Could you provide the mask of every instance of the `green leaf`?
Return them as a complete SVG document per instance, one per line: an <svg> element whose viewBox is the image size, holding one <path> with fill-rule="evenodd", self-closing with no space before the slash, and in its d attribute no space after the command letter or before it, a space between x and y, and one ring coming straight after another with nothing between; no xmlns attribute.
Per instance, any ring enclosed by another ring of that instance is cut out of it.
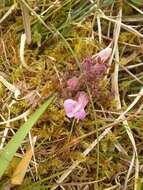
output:
<svg viewBox="0 0 143 190"><path fill-rule="evenodd" d="M45 111L50 104L54 101L56 97L55 93L54 95L50 96L48 100L35 111L29 118L19 129L13 137L8 143L5 147L3 151L1 152L0 157L0 178L3 175L9 164L19 147L26 136L32 127L37 121L40 117Z"/></svg>

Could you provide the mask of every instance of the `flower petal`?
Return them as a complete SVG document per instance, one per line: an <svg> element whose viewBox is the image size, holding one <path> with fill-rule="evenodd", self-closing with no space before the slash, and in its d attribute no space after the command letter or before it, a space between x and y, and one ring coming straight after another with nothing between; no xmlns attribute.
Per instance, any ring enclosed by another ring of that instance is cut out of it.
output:
<svg viewBox="0 0 143 190"><path fill-rule="evenodd" d="M80 92L79 93L78 102L81 106L81 108L85 108L85 107L87 104L89 100L88 101L88 97L86 93L82 91Z"/></svg>
<svg viewBox="0 0 143 190"><path fill-rule="evenodd" d="M111 55L112 51L112 49L108 47L102 50L98 53L96 58L95 61L98 61L99 57L100 58L102 63L106 62Z"/></svg>
<svg viewBox="0 0 143 190"><path fill-rule="evenodd" d="M75 113L75 118L78 120L83 120L85 118L86 114L85 110L83 109L81 109L81 110Z"/></svg>
<svg viewBox="0 0 143 190"><path fill-rule="evenodd" d="M84 119L86 115L86 113L84 109L88 102L88 97L86 93L81 91L80 93L79 91L78 101L73 101L75 100L69 99L65 100L64 104L64 108L67 116L70 118L71 118L75 117L78 121Z"/></svg>
<svg viewBox="0 0 143 190"><path fill-rule="evenodd" d="M97 63L94 68L95 70L96 76L98 77L102 76L101 77L106 73L108 67L106 67L108 66L104 63L99 64L101 63Z"/></svg>
<svg viewBox="0 0 143 190"><path fill-rule="evenodd" d="M77 90L78 90L79 86L79 79L76 77L74 77L70 79L67 81L67 83L69 90L74 90L72 91Z"/></svg>
<svg viewBox="0 0 143 190"><path fill-rule="evenodd" d="M90 71L93 65L94 65L94 60L90 57L88 57L84 59L81 64L82 69L86 72Z"/></svg>
<svg viewBox="0 0 143 190"><path fill-rule="evenodd" d="M74 111L75 107L79 104L77 102L71 99L68 99L64 101L64 108L67 116L70 118L74 117Z"/></svg>

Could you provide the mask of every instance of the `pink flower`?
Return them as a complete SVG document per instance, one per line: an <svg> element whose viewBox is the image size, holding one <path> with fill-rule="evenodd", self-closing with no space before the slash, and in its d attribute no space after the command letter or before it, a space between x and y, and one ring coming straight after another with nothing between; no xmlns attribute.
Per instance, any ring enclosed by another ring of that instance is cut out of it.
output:
<svg viewBox="0 0 143 190"><path fill-rule="evenodd" d="M85 110L84 109L86 106L88 102L88 97L85 92L80 92L79 95L78 100L76 101L72 99L69 99L65 100L64 105L64 107L66 114L69 118L73 118L73 117L77 119L79 122L79 120L83 120L85 118L86 114Z"/></svg>
<svg viewBox="0 0 143 190"><path fill-rule="evenodd" d="M72 78L67 81L67 85L69 90L74 90L72 91L77 90L78 90L79 86L79 79L76 77L74 77Z"/></svg>
<svg viewBox="0 0 143 190"><path fill-rule="evenodd" d="M97 63L94 68L95 70L96 77L101 77L106 73L107 69L107 65L103 63Z"/></svg>
<svg viewBox="0 0 143 190"><path fill-rule="evenodd" d="M88 57L84 59L81 64L82 69L87 72L90 71L94 63L94 60L90 57Z"/></svg>
<svg viewBox="0 0 143 190"><path fill-rule="evenodd" d="M108 47L100 51L97 55L95 59L95 60L97 63L99 59L101 61L101 63L105 63L109 58L111 56L112 50L112 49Z"/></svg>

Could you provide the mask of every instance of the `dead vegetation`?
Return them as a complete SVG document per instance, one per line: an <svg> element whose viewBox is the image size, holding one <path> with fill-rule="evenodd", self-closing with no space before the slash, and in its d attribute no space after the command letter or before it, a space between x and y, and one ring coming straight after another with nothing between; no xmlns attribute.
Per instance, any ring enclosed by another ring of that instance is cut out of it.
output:
<svg viewBox="0 0 143 190"><path fill-rule="evenodd" d="M14 156L3 176L1 176L0 189L25 190L61 189L62 190L105 190L117 189L128 190L141 190L143 187L142 183L143 171L142 167L143 163L142 155L143 137L143 57L143 31L142 27L143 11L140 1L129 0L99 0L95 1L89 0L62 0L49 1L43 0L39 1L11 0L0 2L0 102L1 106L0 115L0 150L2 153L6 145L22 125L37 108L41 106L52 93L56 93L56 100L52 102L46 111L32 128ZM89 82L81 88L89 95L89 102L86 108L86 116L84 120L78 122L74 119L69 119L66 115L63 107L65 99L67 99L66 86L68 80L74 76L80 75L80 71L81 64L85 58L94 57L99 52L108 46L112 47L112 53L108 62L107 70L102 79L96 81L98 87L100 91L100 96L93 96L93 89L89 86L93 81ZM22 175L18 174L19 171L23 171Z"/></svg>

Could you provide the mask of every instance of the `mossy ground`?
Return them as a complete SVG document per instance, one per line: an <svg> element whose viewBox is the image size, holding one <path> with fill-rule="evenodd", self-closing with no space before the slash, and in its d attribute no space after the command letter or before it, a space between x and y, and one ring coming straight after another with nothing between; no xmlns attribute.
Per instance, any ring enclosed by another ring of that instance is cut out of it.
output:
<svg viewBox="0 0 143 190"><path fill-rule="evenodd" d="M134 139L137 150L139 163L139 175L137 181L135 181L135 176L136 164L133 165L128 179L127 175L133 157L134 149L128 133L122 122L114 124L118 116L130 106L136 97L129 95L138 94L143 84L143 64L139 66L135 65L143 61L142 11L142 7L129 1L103 1L93 2L89 0L76 0L50 1L43 0L39 1L27 1L32 10L36 12L50 29L44 26L40 19L32 13L30 13L31 34L32 40L30 44L25 46L24 56L28 69L21 64L20 57L20 42L21 36L24 32L23 17L19 1L7 0L9 1L2 1L0 9L1 10L0 17L2 18L13 4L17 3L14 9L2 22L0 26L0 76L4 77L8 82L16 86L21 92L19 99L15 100L13 93L7 89L3 83L0 83L0 99L1 109L0 113L1 121L17 117L30 108L32 112L53 92L58 92L56 101L48 109L31 131L31 136L37 136L34 152L37 165L37 172L32 160L21 186L12 186L10 180L19 160L23 157L22 149L25 151L29 145L29 136L25 139L0 182L1 189L28 190L50 189L57 180L77 159L82 161L67 177L57 189L69 189L77 190L81 189L85 190L122 189L133 190L135 182L138 185L138 190L142 190L142 182L143 172L142 168L143 160L142 155L143 147L143 121L142 98L141 98L125 116ZM121 105L121 110L117 109L114 97L110 103L105 98L107 90L111 90L114 85L112 80L115 70L116 57L114 57L106 80L105 91L103 89L100 99L97 101L93 99L86 108L87 116L83 121L77 122L66 117L63 107L63 103L65 99L64 92L64 86L67 80L74 72L79 71L79 64L85 58L94 55L102 49L106 47L112 42L112 48L114 48L116 21L119 10L122 10L122 16L121 21L123 24L118 35L119 62L121 66L118 71L119 75L118 82ZM113 124L113 128L111 130L86 157L82 153L105 129L105 127ZM15 132L24 123L24 119L9 123L9 127ZM5 144L13 135L12 130L8 131ZM4 129L8 126L1 124L0 135L2 139ZM101 11L110 19L108 20L103 18ZM133 33L132 28L139 32L137 34ZM99 15L100 24L96 22ZM128 30L124 25L130 25ZM119 150L119 146L123 147Z"/></svg>

